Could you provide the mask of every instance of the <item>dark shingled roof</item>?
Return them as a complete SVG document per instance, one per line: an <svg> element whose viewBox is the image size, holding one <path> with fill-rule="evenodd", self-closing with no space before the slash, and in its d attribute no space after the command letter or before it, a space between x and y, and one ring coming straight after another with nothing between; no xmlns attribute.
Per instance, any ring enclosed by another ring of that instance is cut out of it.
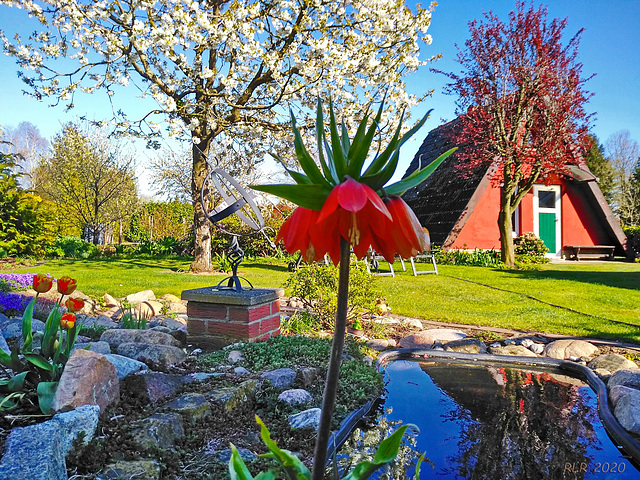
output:
<svg viewBox="0 0 640 480"><path fill-rule="evenodd" d="M470 172L461 170L458 166L459 162L457 155L453 152L424 183L406 192L402 197L415 213L422 225L428 229L433 243L440 246L450 243L461 229L467 216L472 210L489 179L487 166L479 167ZM454 120L431 131L426 137L405 174L405 178L418 168L426 166L446 151L456 146L450 138L459 121ZM449 235L455 231L456 235L449 239ZM482 189L478 188L482 183Z"/></svg>

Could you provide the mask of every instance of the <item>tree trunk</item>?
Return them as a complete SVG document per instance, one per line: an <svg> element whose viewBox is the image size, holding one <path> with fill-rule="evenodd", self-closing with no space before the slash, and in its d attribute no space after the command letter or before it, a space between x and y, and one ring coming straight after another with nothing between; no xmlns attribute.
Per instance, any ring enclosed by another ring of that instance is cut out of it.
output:
<svg viewBox="0 0 640 480"><path fill-rule="evenodd" d="M513 237L512 233L513 229L512 222L512 215L513 209L510 207L508 199L503 198L498 220L498 224L499 228L501 245L501 261L511 268L515 265L515 259Z"/></svg>
<svg viewBox="0 0 640 480"><path fill-rule="evenodd" d="M191 188L192 192L192 201L194 209L194 223L195 243L194 260L189 269L194 272L207 272L212 270L211 253L211 242L210 223L205 213L201 197L201 189L208 173L206 162L198 147L194 144L192 148L193 161L192 180ZM205 147L201 143L200 148Z"/></svg>

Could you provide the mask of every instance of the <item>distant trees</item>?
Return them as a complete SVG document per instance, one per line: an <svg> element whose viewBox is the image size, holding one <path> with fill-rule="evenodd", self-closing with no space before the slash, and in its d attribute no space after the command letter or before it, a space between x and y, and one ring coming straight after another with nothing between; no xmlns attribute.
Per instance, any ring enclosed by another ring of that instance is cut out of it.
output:
<svg viewBox="0 0 640 480"><path fill-rule="evenodd" d="M29 122L20 122L17 127L8 126L3 128L4 132L0 132L0 138L3 142L0 145L0 152L7 154L13 155L16 165L15 167L20 174L19 181L20 185L26 188L34 188L32 175L38 164L39 159L47 153L50 145L49 141L41 136L38 127Z"/></svg>
<svg viewBox="0 0 640 480"><path fill-rule="evenodd" d="M459 95L458 108L462 124L456 143L469 148L457 151L468 169L498 161L499 166L495 180L502 185L498 223L501 239L501 260L508 265L514 265L514 249L512 233L512 214L535 183L549 174L562 172L567 162L578 157L576 147L584 145L589 119L584 110L584 105L589 96L583 89L582 66L577 60L580 31L563 46L563 36L567 21L557 19L547 22L547 8L525 8L524 2L518 0L516 9L509 14L509 22L505 23L490 12L482 22L475 20L469 23L471 37L465 43L465 48L459 50L457 60L463 69L459 74L445 73L451 80L447 92Z"/></svg>
<svg viewBox="0 0 640 480"><path fill-rule="evenodd" d="M597 177L599 186L607 201L611 204L614 193L615 179L615 171L609 159L605 154L605 147L600 143L595 135L589 134L587 138L588 145L586 151L585 160L590 171Z"/></svg>
<svg viewBox="0 0 640 480"><path fill-rule="evenodd" d="M637 142L631 138L629 130L622 130L611 135L606 142L606 150L614 171L614 190L612 198L613 208L624 225L640 225L640 148Z"/></svg>
<svg viewBox="0 0 640 480"><path fill-rule="evenodd" d="M70 123L63 126L62 130L54 139L51 153L43 159L36 171L36 192L57 205L59 210L59 221L75 226L82 230L87 227L91 233L93 243L98 243L100 233L109 224L117 222L121 223L133 213L137 207L138 200L133 156L125 151L121 143L107 137L100 130L83 128L76 124Z"/></svg>

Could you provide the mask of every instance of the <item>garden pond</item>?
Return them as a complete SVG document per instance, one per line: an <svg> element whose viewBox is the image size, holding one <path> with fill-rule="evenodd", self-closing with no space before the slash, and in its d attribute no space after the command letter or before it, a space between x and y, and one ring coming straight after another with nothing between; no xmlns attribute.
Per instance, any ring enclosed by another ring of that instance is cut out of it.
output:
<svg viewBox="0 0 640 480"><path fill-rule="evenodd" d="M386 364L384 369L387 393L382 400L374 425L357 429L339 452L339 465L343 467L363 459L373 451L378 443L401 423L414 423L421 431L406 440L395 463L373 477L379 480L413 478L417 460L421 454L425 455L420 472L420 479L532 479L635 479L640 478L640 472L609 437L598 415L596 394L587 384L580 380L546 368L472 364L454 361L437 361L395 360Z"/></svg>

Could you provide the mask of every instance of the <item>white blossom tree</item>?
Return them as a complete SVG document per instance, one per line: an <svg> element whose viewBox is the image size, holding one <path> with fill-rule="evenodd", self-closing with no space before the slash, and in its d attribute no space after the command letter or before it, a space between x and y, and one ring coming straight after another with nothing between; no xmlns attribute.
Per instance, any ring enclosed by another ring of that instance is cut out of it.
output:
<svg viewBox="0 0 640 480"><path fill-rule="evenodd" d="M413 11L401 0L2 0L1 5L22 8L41 23L42 29L25 39L0 31L6 53L14 56L25 71L21 73L31 95L71 107L78 91L90 93L103 89L115 99L119 86L137 87L143 96L152 96L158 105L141 118L129 120L118 111L119 129L133 133L158 136L159 125L153 122L156 114L164 115L173 134L189 133L192 140L191 193L195 211L196 257L191 267L195 272L211 269L209 228L199 193L208 171L202 151L210 157L229 156L244 164L262 160L268 151L286 155L290 108L295 112L299 125L304 126L317 97L333 99L341 118L359 119L364 105L386 93L388 112L397 112L421 100L406 93L403 77L421 65L418 42L431 43L427 33L432 11L419 6ZM390 113L384 117L384 125L398 122Z"/></svg>

